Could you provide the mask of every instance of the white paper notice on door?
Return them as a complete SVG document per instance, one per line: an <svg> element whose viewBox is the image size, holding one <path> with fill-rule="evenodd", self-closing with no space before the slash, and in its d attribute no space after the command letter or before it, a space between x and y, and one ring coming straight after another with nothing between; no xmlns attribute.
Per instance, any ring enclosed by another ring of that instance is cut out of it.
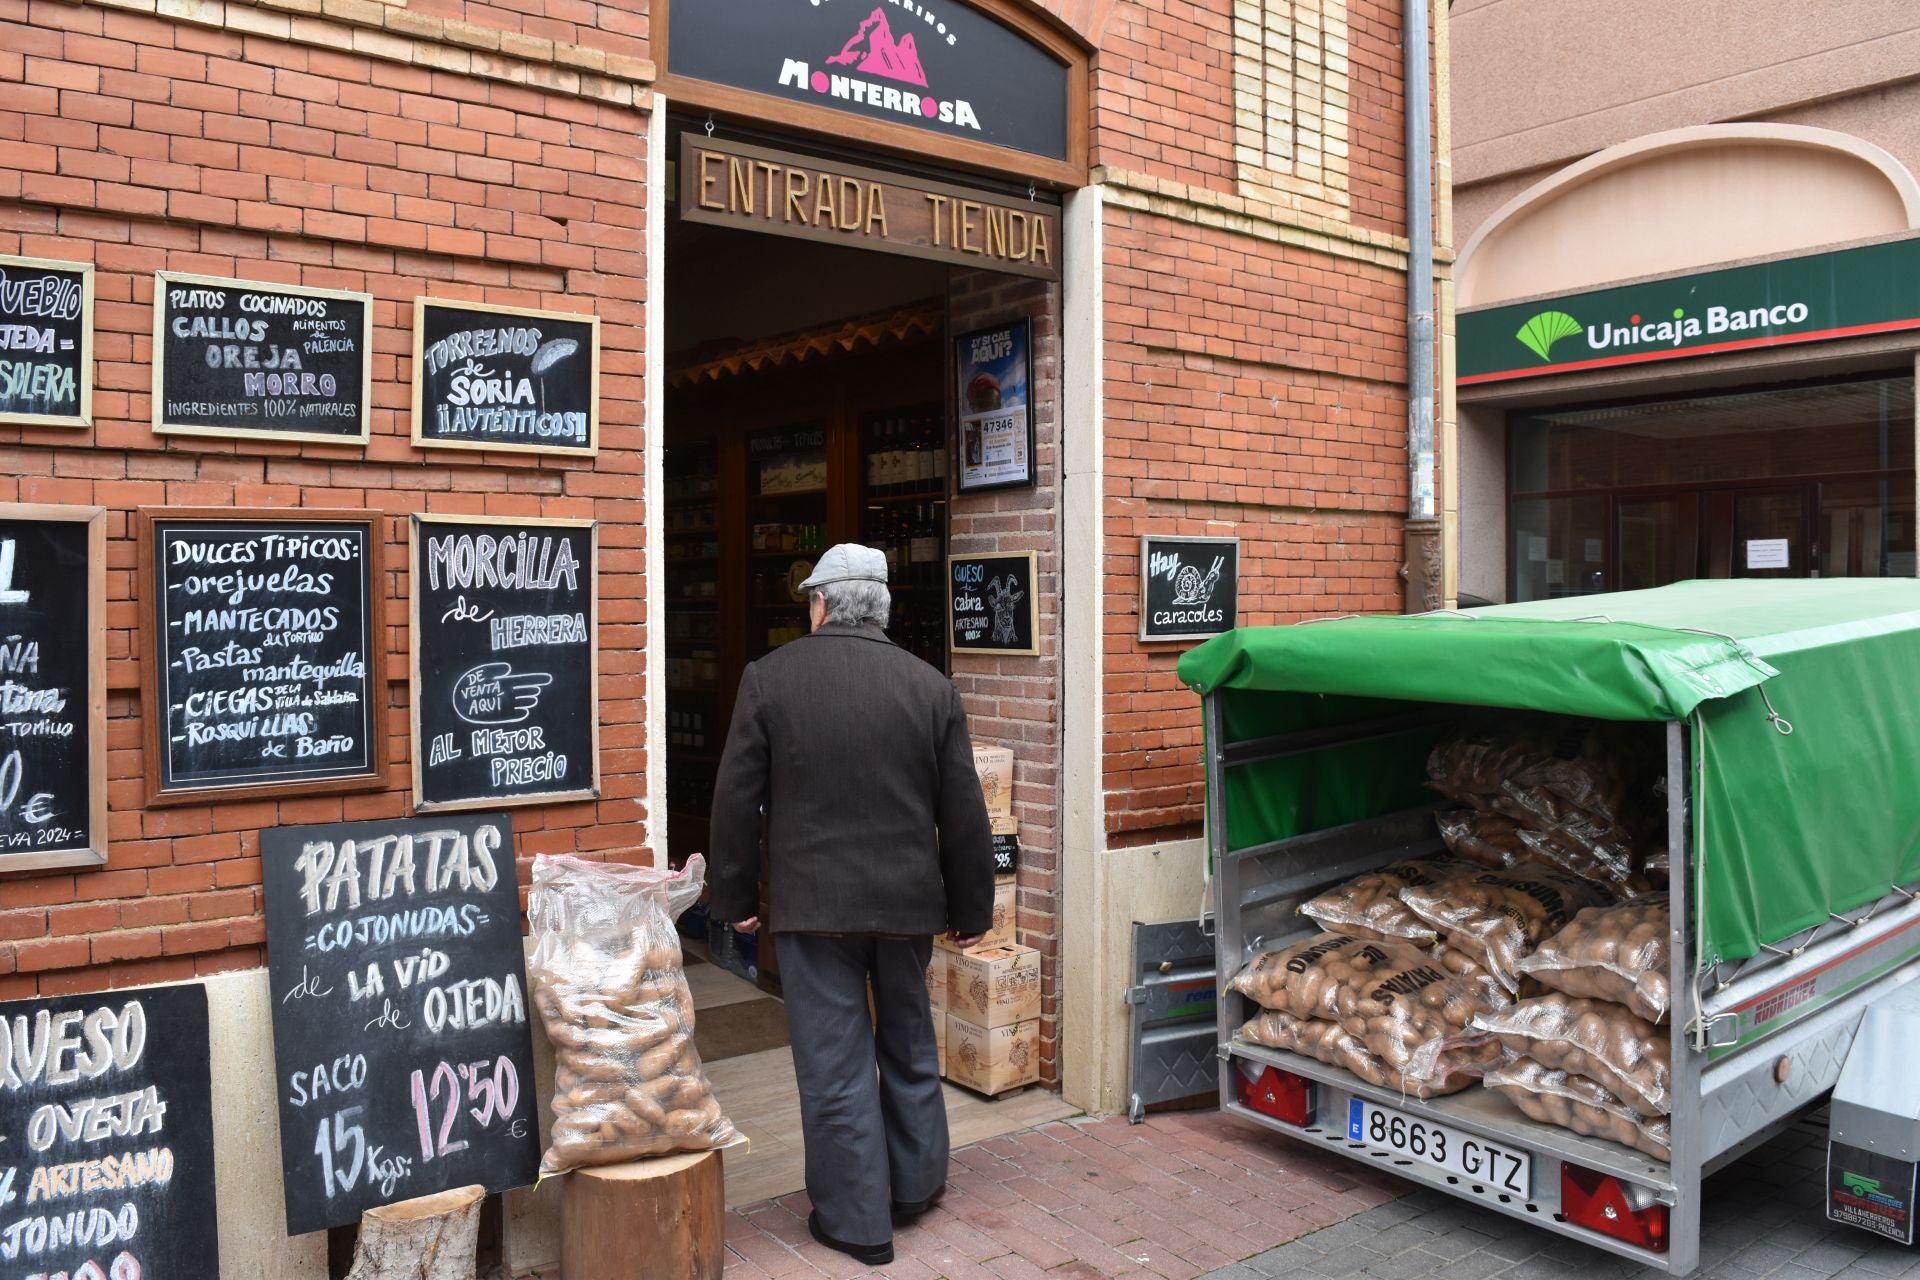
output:
<svg viewBox="0 0 1920 1280"><path fill-rule="evenodd" d="M1746 569L1751 570L1790 569L1789 539L1752 539L1746 541Z"/></svg>

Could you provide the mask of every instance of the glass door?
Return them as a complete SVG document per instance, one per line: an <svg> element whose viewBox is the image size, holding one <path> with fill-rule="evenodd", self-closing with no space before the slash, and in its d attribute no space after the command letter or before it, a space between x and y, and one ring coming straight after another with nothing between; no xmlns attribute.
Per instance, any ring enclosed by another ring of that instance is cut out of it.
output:
<svg viewBox="0 0 1920 1280"><path fill-rule="evenodd" d="M1620 500L1616 505L1617 584L1621 590L1647 589L1696 577L1699 572L1699 496L1691 493L1664 497Z"/></svg>
<svg viewBox="0 0 1920 1280"><path fill-rule="evenodd" d="M1803 486L1735 490L1731 496L1730 577L1783 578L1817 576L1816 549L1812 542L1811 489Z"/></svg>

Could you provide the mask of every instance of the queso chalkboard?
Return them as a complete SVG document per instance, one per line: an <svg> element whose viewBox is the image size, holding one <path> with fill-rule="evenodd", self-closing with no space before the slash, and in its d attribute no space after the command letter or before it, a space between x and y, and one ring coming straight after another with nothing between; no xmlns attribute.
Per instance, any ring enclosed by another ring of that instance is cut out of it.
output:
<svg viewBox="0 0 1920 1280"><path fill-rule="evenodd" d="M413 440L416 446L520 451L592 456L598 451L599 318L587 316L424 298L416 299L414 318L414 383Z"/></svg>
<svg viewBox="0 0 1920 1280"><path fill-rule="evenodd" d="M288 1234L354 1222L367 1209L473 1183L495 1192L533 1182L538 1166L538 1128L516 867L510 818L499 813L268 829L261 832L267 946Z"/></svg>
<svg viewBox="0 0 1920 1280"><path fill-rule="evenodd" d="M85 427L92 419L94 274L92 265L0 255L0 423Z"/></svg>
<svg viewBox="0 0 1920 1280"><path fill-rule="evenodd" d="M104 508L0 505L0 872L98 864L106 859L105 566L107 520Z"/></svg>
<svg viewBox="0 0 1920 1280"><path fill-rule="evenodd" d="M104 1280L201 1280L219 1275L207 990L191 984L0 1003L0 1224L0 1280L64 1277Z"/></svg>
<svg viewBox="0 0 1920 1280"><path fill-rule="evenodd" d="M1038 654L1035 553L1029 552L988 555L952 556L948 558L949 622L951 649L956 653L972 652L1030 656Z"/></svg>
<svg viewBox="0 0 1920 1280"><path fill-rule="evenodd" d="M1141 539L1140 638L1145 642L1207 637L1234 629L1237 617L1238 538L1228 537L1163 537L1148 534Z"/></svg>
<svg viewBox="0 0 1920 1280"><path fill-rule="evenodd" d="M263 786L276 795L382 787L385 775L382 520L376 514L349 511L170 508L140 511L140 597L150 608L142 686L149 804L256 794Z"/></svg>
<svg viewBox="0 0 1920 1280"><path fill-rule="evenodd" d="M368 438L373 298L368 294L159 272L154 283L153 430L163 433L364 444Z"/></svg>
<svg viewBox="0 0 1920 1280"><path fill-rule="evenodd" d="M412 544L413 756L415 803L419 811L594 798L598 781L596 530L593 522L531 519L496 521L415 515Z"/></svg>

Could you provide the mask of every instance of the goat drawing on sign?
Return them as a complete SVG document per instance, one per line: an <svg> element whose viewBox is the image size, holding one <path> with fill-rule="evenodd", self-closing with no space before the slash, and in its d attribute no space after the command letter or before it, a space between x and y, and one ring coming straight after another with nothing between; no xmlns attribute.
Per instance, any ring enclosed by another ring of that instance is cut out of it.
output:
<svg viewBox="0 0 1920 1280"><path fill-rule="evenodd" d="M1025 594L1019 587L1016 579L1010 575L1004 580L998 577L992 580L985 593L985 598L995 617L991 638L995 645L1010 647L1018 642L1018 634L1015 607Z"/></svg>

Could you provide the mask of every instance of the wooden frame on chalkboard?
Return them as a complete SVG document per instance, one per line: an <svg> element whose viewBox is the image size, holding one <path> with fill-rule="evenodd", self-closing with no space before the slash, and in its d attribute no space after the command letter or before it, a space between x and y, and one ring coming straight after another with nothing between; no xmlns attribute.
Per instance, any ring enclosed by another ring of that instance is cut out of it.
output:
<svg viewBox="0 0 1920 1280"><path fill-rule="evenodd" d="M566 457L593 458L600 448L601 332L599 316L514 307L422 295L415 299L412 334L411 441L416 448L433 448L488 452L514 452ZM582 448L554 445L442 440L423 436L422 425L425 419L424 322L427 307L469 311L481 314L541 319L588 325L591 331L587 445Z"/></svg>
<svg viewBox="0 0 1920 1280"><path fill-rule="evenodd" d="M160 271L154 275L151 422L155 434L325 444L364 448L370 440L370 418L374 384L372 368L373 295L366 293L284 284L277 282ZM364 318L359 336L363 382L357 433L336 433L167 423L164 419L166 289L171 283L221 289L240 289L361 303Z"/></svg>
<svg viewBox="0 0 1920 1280"><path fill-rule="evenodd" d="M504 808L594 800L601 797L600 652L599 632L601 615L598 587L598 522L591 519L548 518L414 513L410 520L408 613L410 682L409 689L413 809L419 813ZM530 527L585 529L589 532L588 596L591 619L588 644L591 760L588 786L569 790L432 802L422 802L425 743L420 714L422 700L420 603L422 599L421 542L426 525L495 525L505 523Z"/></svg>
<svg viewBox="0 0 1920 1280"><path fill-rule="evenodd" d="M107 515L105 507L32 504L0 504L0 520L84 523L87 527L87 579L85 587L89 617L87 666L88 682L86 713L88 719L89 823L91 838L86 847L74 846L16 854L0 853L0 874L102 866L108 862L107 733L106 702L107 678L106 647L106 537Z"/></svg>
<svg viewBox="0 0 1920 1280"><path fill-rule="evenodd" d="M1146 534L1140 537L1139 616L1140 620L1138 638L1143 643L1160 643L1208 639L1232 628L1224 627L1188 632L1153 634L1151 628L1150 586L1153 572L1151 563L1154 543L1167 543L1209 545L1227 548L1234 575L1235 607L1235 621L1237 625L1237 600L1240 539L1236 536L1186 536Z"/></svg>
<svg viewBox="0 0 1920 1280"><path fill-rule="evenodd" d="M379 512L351 509L192 507L145 507L136 511L138 571L140 685L144 780L148 807L378 790L388 787L390 765L386 710L389 697L386 669L385 615L389 597L386 581L384 516ZM368 644L366 687L370 705L372 768L367 772L302 781L275 779L227 785L162 789L161 729L169 720L159 696L159 675L165 652L163 631L156 621L161 601L154 566L155 525L161 522L191 521L240 526L278 522L355 524L366 527L366 583L363 602L372 643Z"/></svg>
<svg viewBox="0 0 1920 1280"><path fill-rule="evenodd" d="M94 321L95 303L95 269L93 264L6 255L0 255L0 270L18 268L79 273L82 279L82 307L81 328L82 358L79 369L78 414L73 416L12 413L0 413L0 424L86 428L92 425L92 403L94 387L95 353Z"/></svg>
<svg viewBox="0 0 1920 1280"><path fill-rule="evenodd" d="M996 656L1039 656L1037 552L1021 552L957 554L946 557L946 604L947 638L951 660L972 655ZM962 648L953 641L956 629L954 611L953 568L954 564L977 560L1024 560L1029 589L1021 606L1027 613L1028 633L1032 640L1031 647L1009 648L970 645Z"/></svg>

